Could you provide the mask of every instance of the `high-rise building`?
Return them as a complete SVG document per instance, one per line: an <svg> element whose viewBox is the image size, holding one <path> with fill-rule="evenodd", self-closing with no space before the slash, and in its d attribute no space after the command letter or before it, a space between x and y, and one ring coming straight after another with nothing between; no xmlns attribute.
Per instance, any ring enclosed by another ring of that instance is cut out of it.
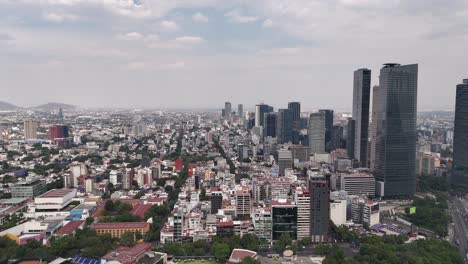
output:
<svg viewBox="0 0 468 264"><path fill-rule="evenodd" d="M281 148L278 152L278 159L279 171L279 175L285 176L285 169L290 168L292 168L293 162L292 158L292 154L290 150L282 149Z"/></svg>
<svg viewBox="0 0 468 264"><path fill-rule="evenodd" d="M371 70L367 69L359 69L354 72L353 104L353 119L355 120L354 141L354 158L359 161L361 167L368 167L368 142L369 120L370 89L371 83Z"/></svg>
<svg viewBox="0 0 468 264"><path fill-rule="evenodd" d="M210 202L211 200L211 213L213 214L217 214L219 209L222 209L223 207L223 198L222 191L218 190L212 190L211 193Z"/></svg>
<svg viewBox="0 0 468 264"><path fill-rule="evenodd" d="M415 171L416 165L415 161L416 157L416 125L418 64L402 65L401 64L385 64L380 73L379 101L376 102L377 108L376 116L377 128L376 144L375 167L374 173L377 181L376 191L379 196L410 196L415 194L416 188L416 175Z"/></svg>
<svg viewBox="0 0 468 264"><path fill-rule="evenodd" d="M453 156L453 163L452 184L468 184L468 79L464 79L462 84L457 85L456 90L456 99L455 116L454 133Z"/></svg>
<svg viewBox="0 0 468 264"><path fill-rule="evenodd" d="M268 113L273 112L273 107L270 106L265 104L258 104L257 106L256 104L255 115L255 126L264 126L264 117L265 113Z"/></svg>
<svg viewBox="0 0 468 264"><path fill-rule="evenodd" d="M277 125L278 117L277 113L272 112L270 113L265 113L264 118L264 131L263 135L266 139L266 137L270 137L275 138L276 136Z"/></svg>
<svg viewBox="0 0 468 264"><path fill-rule="evenodd" d="M272 239L276 241L280 239L283 234L288 234L293 240L297 240L297 208L296 204L290 201L282 200L272 201Z"/></svg>
<svg viewBox="0 0 468 264"><path fill-rule="evenodd" d="M243 104L238 104L238 106L237 115L241 118L245 117L244 116Z"/></svg>
<svg viewBox="0 0 468 264"><path fill-rule="evenodd" d="M309 190L305 189L301 189L296 191L295 196L295 200L297 207L297 239L300 240L309 237L310 233L310 194Z"/></svg>
<svg viewBox="0 0 468 264"><path fill-rule="evenodd" d="M236 192L236 216L243 216L247 215L250 216L252 203L251 205L251 199L250 190L246 188L243 189Z"/></svg>
<svg viewBox="0 0 468 264"><path fill-rule="evenodd" d="M300 102L289 102L288 104L288 108L291 113L292 117L292 125L294 130L299 130L301 123L300 125L301 119L300 121L301 106Z"/></svg>
<svg viewBox="0 0 468 264"><path fill-rule="evenodd" d="M348 156L350 159L354 159L355 158L354 156L355 150L354 152L355 146L355 128L356 123L354 119L350 118L348 118L347 130L347 134L346 147Z"/></svg>
<svg viewBox="0 0 468 264"><path fill-rule="evenodd" d="M277 143L280 144L284 144L292 141L292 121L293 121L291 112L287 109L279 109L277 115L277 122L276 131Z"/></svg>
<svg viewBox="0 0 468 264"><path fill-rule="evenodd" d="M308 133L310 152L312 154L316 154L325 153L325 144L326 122L326 116L325 112L310 113L310 117Z"/></svg>
<svg viewBox="0 0 468 264"><path fill-rule="evenodd" d="M377 127L377 112L382 112L381 108L383 107L383 104L381 104L377 103L381 101L380 96L380 90L378 86L374 86L373 88L372 95L373 93L372 103L373 107L372 108L372 114L371 133L371 137L370 158L370 170L373 172L375 169L375 158L376 149Z"/></svg>
<svg viewBox="0 0 468 264"><path fill-rule="evenodd" d="M332 129L332 148L336 149L343 148L344 144L344 130L343 126L339 125L335 125Z"/></svg>
<svg viewBox="0 0 468 264"><path fill-rule="evenodd" d="M225 102L224 114L224 118L229 121L231 120L231 116L232 112L231 103L229 102Z"/></svg>
<svg viewBox="0 0 468 264"><path fill-rule="evenodd" d="M37 136L38 122L31 120L25 120L24 123L24 136L25 140L37 139Z"/></svg>
<svg viewBox="0 0 468 264"><path fill-rule="evenodd" d="M49 140L53 140L59 138L68 138L69 136L69 127L64 125L54 125L49 127Z"/></svg>
<svg viewBox="0 0 468 264"><path fill-rule="evenodd" d="M309 179L310 205L310 238L313 243L326 242L328 241L328 233L330 217L330 212L329 214L330 206L330 193L329 183L325 176L314 176Z"/></svg>
<svg viewBox="0 0 468 264"><path fill-rule="evenodd" d="M253 217L253 222L255 235L261 240L265 240L269 242L271 242L272 238L272 213L271 208L265 207L267 208L258 207L254 208Z"/></svg>
<svg viewBox="0 0 468 264"><path fill-rule="evenodd" d="M332 137L332 132L334 120L334 112L335 111L326 109L324 110L319 110L319 112L321 112L325 114L325 147L327 151L330 151L331 149L332 143L331 145Z"/></svg>

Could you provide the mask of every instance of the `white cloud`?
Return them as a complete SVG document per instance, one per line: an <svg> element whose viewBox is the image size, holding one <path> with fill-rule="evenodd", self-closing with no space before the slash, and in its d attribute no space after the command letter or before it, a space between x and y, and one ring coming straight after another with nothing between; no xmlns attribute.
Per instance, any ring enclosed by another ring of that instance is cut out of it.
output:
<svg viewBox="0 0 468 264"><path fill-rule="evenodd" d="M130 33L120 34L119 33L118 38L125 40L139 40L143 38L144 37L143 34L142 34L138 32L128 32Z"/></svg>
<svg viewBox="0 0 468 264"><path fill-rule="evenodd" d="M166 31L175 31L179 30L179 27L177 23L173 21L165 20L163 22L162 20L159 24L160 29Z"/></svg>
<svg viewBox="0 0 468 264"><path fill-rule="evenodd" d="M205 23L209 21L209 18L203 14L199 12L196 13L192 15L192 20L198 22L203 22Z"/></svg>
<svg viewBox="0 0 468 264"><path fill-rule="evenodd" d="M279 48L267 49L263 49L258 52L258 54L263 55L294 55L299 54L302 50L301 48L293 47L288 47L284 48Z"/></svg>
<svg viewBox="0 0 468 264"><path fill-rule="evenodd" d="M225 17L229 18L229 21L235 23L249 23L254 22L259 20L259 17L255 16L251 16L243 15L241 11L239 9L235 9L225 13Z"/></svg>
<svg viewBox="0 0 468 264"><path fill-rule="evenodd" d="M191 45L198 44L202 43L204 41L203 38L194 36L183 36L175 39L174 42L178 43L179 44L187 44Z"/></svg>
<svg viewBox="0 0 468 264"><path fill-rule="evenodd" d="M76 15L67 13L45 13L44 15L43 13L43 18L48 21L58 23L66 21L75 21L79 19L80 18Z"/></svg>
<svg viewBox="0 0 468 264"><path fill-rule="evenodd" d="M185 68L186 65L185 62L178 62L174 63L161 66L160 69L171 70L175 70Z"/></svg>
<svg viewBox="0 0 468 264"><path fill-rule="evenodd" d="M267 19L263 21L262 26L262 27L266 28L274 26L273 25L273 21L271 19Z"/></svg>

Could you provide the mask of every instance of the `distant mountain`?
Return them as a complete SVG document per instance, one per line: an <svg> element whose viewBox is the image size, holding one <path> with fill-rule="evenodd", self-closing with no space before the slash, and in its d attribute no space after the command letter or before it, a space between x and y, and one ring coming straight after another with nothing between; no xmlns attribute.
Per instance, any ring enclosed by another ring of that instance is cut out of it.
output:
<svg viewBox="0 0 468 264"><path fill-rule="evenodd" d="M51 102L52 103L48 103L34 107L32 108L37 110L48 111L57 110L61 108L64 110L74 110L78 107L77 106L66 104L61 103L57 103Z"/></svg>
<svg viewBox="0 0 468 264"><path fill-rule="evenodd" d="M7 102L0 101L0 111L6 111L17 110L21 108L22 107L17 106Z"/></svg>

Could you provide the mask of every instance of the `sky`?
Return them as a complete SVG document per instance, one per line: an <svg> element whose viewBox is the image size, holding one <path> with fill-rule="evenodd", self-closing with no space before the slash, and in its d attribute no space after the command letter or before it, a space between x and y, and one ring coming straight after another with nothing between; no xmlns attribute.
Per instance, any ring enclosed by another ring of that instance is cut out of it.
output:
<svg viewBox="0 0 468 264"><path fill-rule="evenodd" d="M353 71L360 68L372 69L372 84L378 84L379 71L383 63L419 64L418 110L454 110L455 86L468 76L468 1L464 0L165 0L0 0L0 100L23 106L32 106L48 102L61 102L87 107L192 108L222 108L226 100L235 105L243 103L247 109L262 102L282 108L287 107L287 101L300 101L304 109L330 108L348 110L352 107Z"/></svg>

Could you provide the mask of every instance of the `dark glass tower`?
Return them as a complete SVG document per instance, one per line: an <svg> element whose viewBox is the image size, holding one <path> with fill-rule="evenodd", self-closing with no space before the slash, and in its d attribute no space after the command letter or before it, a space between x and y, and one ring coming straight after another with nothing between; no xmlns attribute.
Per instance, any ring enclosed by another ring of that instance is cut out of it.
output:
<svg viewBox="0 0 468 264"><path fill-rule="evenodd" d="M273 107L270 106L265 104L258 104L260 105L256 105L255 114L255 126L264 126L264 114L267 113L273 112Z"/></svg>
<svg viewBox="0 0 468 264"><path fill-rule="evenodd" d="M300 129L300 120L301 106L299 102L289 102L288 104L288 108L291 113L292 117L293 124L293 128L297 130L298 129Z"/></svg>
<svg viewBox="0 0 468 264"><path fill-rule="evenodd" d="M310 204L310 238L313 243L326 242L328 241L328 234L330 218L330 213L329 184L326 178L327 177L319 176L309 178Z"/></svg>
<svg viewBox="0 0 468 264"><path fill-rule="evenodd" d="M361 167L368 167L368 160L369 114L370 95L371 77L371 70L367 69L359 69L354 72L353 105L353 119L355 120L354 143L354 158L359 162Z"/></svg>
<svg viewBox="0 0 468 264"><path fill-rule="evenodd" d="M275 112L271 113L268 113L264 114L264 133L263 135L266 139L266 137L270 137L274 138L276 137L277 121L277 113L273 113Z"/></svg>
<svg viewBox="0 0 468 264"><path fill-rule="evenodd" d="M415 194L416 186L415 160L416 158L416 130L417 96L418 65L385 64L380 73L379 99L373 107L377 107L376 116L377 127L376 144L375 171L374 171L377 182L377 195L389 197L396 196L410 196Z"/></svg>
<svg viewBox="0 0 468 264"><path fill-rule="evenodd" d="M289 109L279 109L277 115L277 128L276 132L277 140L278 144L282 144L287 143L292 141L292 122L293 124L292 114Z"/></svg>
<svg viewBox="0 0 468 264"><path fill-rule="evenodd" d="M325 145L326 151L330 151L331 150L332 142L332 134L334 119L334 111L332 110L319 110L319 112L321 112L325 113Z"/></svg>
<svg viewBox="0 0 468 264"><path fill-rule="evenodd" d="M451 180L453 184L468 184L468 79L464 79L462 84L457 85L456 90L455 124L454 131L453 160L453 171Z"/></svg>

